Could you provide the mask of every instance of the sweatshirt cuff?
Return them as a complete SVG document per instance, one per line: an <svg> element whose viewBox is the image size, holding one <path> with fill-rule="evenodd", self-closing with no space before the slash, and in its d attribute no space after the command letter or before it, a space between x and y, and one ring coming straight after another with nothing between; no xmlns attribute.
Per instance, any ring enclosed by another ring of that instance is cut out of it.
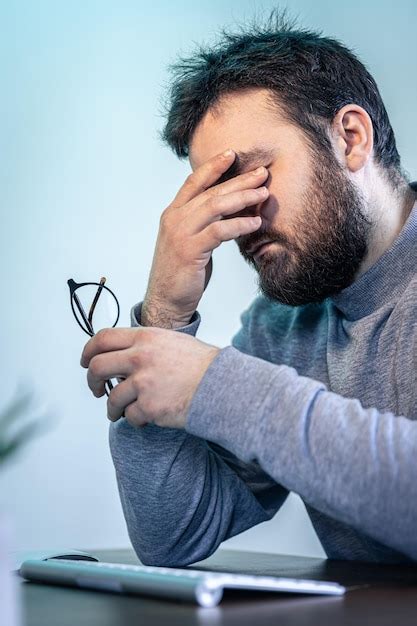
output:
<svg viewBox="0 0 417 626"><path fill-rule="evenodd" d="M182 327L175 329L177 331L194 336L196 335L199 326L201 321L201 315L196 310L189 323ZM143 327L140 322L141 318L141 310L143 302L141 302L132 307L131 312L131 327Z"/></svg>

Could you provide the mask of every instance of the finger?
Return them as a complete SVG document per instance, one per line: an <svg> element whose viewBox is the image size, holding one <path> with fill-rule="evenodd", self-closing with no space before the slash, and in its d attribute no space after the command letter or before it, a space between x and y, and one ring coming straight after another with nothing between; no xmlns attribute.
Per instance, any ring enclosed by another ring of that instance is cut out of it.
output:
<svg viewBox="0 0 417 626"><path fill-rule="evenodd" d="M86 343L81 358L80 363L82 367L87 368L92 358L101 353L125 349L131 347L138 332L140 332L145 329L131 328L110 328L101 330Z"/></svg>
<svg viewBox="0 0 417 626"><path fill-rule="evenodd" d="M91 359L87 373L87 381L90 389L96 397L100 397L105 394L104 383L108 380L120 377L126 378L131 373L133 366L131 358L132 350L123 350L121 351L113 351L110 353L102 353L95 356Z"/></svg>
<svg viewBox="0 0 417 626"><path fill-rule="evenodd" d="M137 390L135 389L131 376L114 387L109 396L107 402L107 407L108 419L114 422L124 415L126 407L137 400Z"/></svg>
<svg viewBox="0 0 417 626"><path fill-rule="evenodd" d="M263 186L255 189L244 189L223 195L211 196L205 203L204 210L197 210L188 216L188 222L187 226L191 234L197 233L210 224L223 218L243 210L248 207L257 205L265 201L269 195L269 191L267 187Z"/></svg>
<svg viewBox="0 0 417 626"><path fill-rule="evenodd" d="M127 406L124 411L125 418L126 418L130 425L134 426L135 428L142 427L149 423L143 412L140 407L139 403L139 399L135 399L137 400Z"/></svg>
<svg viewBox="0 0 417 626"><path fill-rule="evenodd" d="M214 186L202 193L192 201L189 204L194 208L204 203L212 197L223 195L237 191L248 189L256 189L263 183L264 183L269 175L269 170L265 167L262 166L254 170L241 174Z"/></svg>
<svg viewBox="0 0 417 626"><path fill-rule="evenodd" d="M263 220L258 216L253 217L238 217L214 222L210 225L199 235L199 244L203 252L208 252L215 249L222 243L239 237L246 234L256 231L260 226Z"/></svg>
<svg viewBox="0 0 417 626"><path fill-rule="evenodd" d="M195 197L213 185L232 164L235 159L235 153L231 150L215 156L204 163L187 177L184 183L178 192L170 206L177 207L181 207Z"/></svg>

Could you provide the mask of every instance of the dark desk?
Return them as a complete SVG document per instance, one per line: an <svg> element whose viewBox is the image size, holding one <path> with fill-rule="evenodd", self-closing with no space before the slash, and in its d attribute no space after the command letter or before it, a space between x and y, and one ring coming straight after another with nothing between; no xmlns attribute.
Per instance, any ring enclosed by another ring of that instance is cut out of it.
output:
<svg viewBox="0 0 417 626"><path fill-rule="evenodd" d="M370 564L329 561L320 559L224 550L219 550L215 555L197 565L201 568L223 571L322 578L352 585L372 581L373 585L350 591L343 597L308 596L258 593L247 595L235 592L226 592L221 604L216 608L204 609L191 605L140 597L22 582L22 591L26 626L89 626L160 625L197 626L244 625L259 626L276 624L280 626L348 626L409 626L417 624L417 567L377 566ZM98 550L91 552L101 560L113 562L139 563L132 550Z"/></svg>

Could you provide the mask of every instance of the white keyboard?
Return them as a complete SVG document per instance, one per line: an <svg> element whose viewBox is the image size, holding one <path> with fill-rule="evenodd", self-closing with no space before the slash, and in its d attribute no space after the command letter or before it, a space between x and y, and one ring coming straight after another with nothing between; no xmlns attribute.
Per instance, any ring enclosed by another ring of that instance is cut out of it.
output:
<svg viewBox="0 0 417 626"><path fill-rule="evenodd" d="M223 573L185 568L172 568L119 564L70 559L58 559L36 560L24 561L19 572L22 577L32 581L66 585L160 597L174 600L194 602L203 607L214 607L221 601L224 589L229 588L245 590L272 591L289 593L344 595L346 588L337 583L330 582L279 577Z"/></svg>

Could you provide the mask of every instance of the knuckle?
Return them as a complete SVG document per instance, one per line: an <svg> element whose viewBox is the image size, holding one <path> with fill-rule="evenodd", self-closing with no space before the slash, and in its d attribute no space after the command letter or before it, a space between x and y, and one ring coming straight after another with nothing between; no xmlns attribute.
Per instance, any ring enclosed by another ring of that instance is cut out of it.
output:
<svg viewBox="0 0 417 626"><path fill-rule="evenodd" d="M142 371L134 376L134 387L137 393L137 397L143 402L145 398L149 396L149 392L151 394L155 386L152 374L150 374L146 371Z"/></svg>
<svg viewBox="0 0 417 626"><path fill-rule="evenodd" d="M126 419L133 421L137 415L138 409L136 403L131 403L125 408L124 413Z"/></svg>
<svg viewBox="0 0 417 626"><path fill-rule="evenodd" d="M101 349L106 346L111 334L111 329L105 328L100 330L96 333L95 337L99 347Z"/></svg>
<svg viewBox="0 0 417 626"><path fill-rule="evenodd" d="M89 370L91 375L96 378L100 376L101 370L100 364L100 360L97 355L91 359L89 366Z"/></svg>
<svg viewBox="0 0 417 626"><path fill-rule="evenodd" d="M142 366L143 362L142 355L140 351L139 350L135 350L132 354L130 358L131 365L132 365L134 369L138 369Z"/></svg>
<svg viewBox="0 0 417 626"><path fill-rule="evenodd" d="M141 350L145 345L151 345L154 339L155 332L157 332L158 328L149 327L139 329L135 337L134 342L136 346L140 346Z"/></svg>
<svg viewBox="0 0 417 626"><path fill-rule="evenodd" d="M243 218L239 218L237 219L236 228L236 237L241 235L245 233L247 230L248 224L247 226L247 221Z"/></svg>
<svg viewBox="0 0 417 626"><path fill-rule="evenodd" d="M244 204L245 203L249 200L252 200L254 195L252 189L247 189L249 190L241 190L239 193L239 201Z"/></svg>
<svg viewBox="0 0 417 626"><path fill-rule="evenodd" d="M141 358L141 362L143 365L148 366L152 364L153 360L153 351L151 347L145 346L142 350Z"/></svg>
<svg viewBox="0 0 417 626"><path fill-rule="evenodd" d="M167 219L167 214L168 208L167 208L162 211L162 212L159 219L160 224L165 224Z"/></svg>
<svg viewBox="0 0 417 626"><path fill-rule="evenodd" d="M141 414L152 420L155 416L155 402L152 398L150 394L144 393L140 399L140 408Z"/></svg>
<svg viewBox="0 0 417 626"><path fill-rule="evenodd" d="M212 212L218 210L218 209L220 202L220 197L217 193L217 195L211 195L207 198L206 203L206 207Z"/></svg>
<svg viewBox="0 0 417 626"><path fill-rule="evenodd" d="M242 206L246 207L247 205L254 204L258 202L259 193L254 189L248 189L240 192L240 202Z"/></svg>
<svg viewBox="0 0 417 626"><path fill-rule="evenodd" d="M136 372L132 377L133 386L135 390L138 395L144 392L144 386L142 373Z"/></svg>
<svg viewBox="0 0 417 626"><path fill-rule="evenodd" d="M209 189L209 197L213 198L217 198L222 195L222 190L220 186L219 185L215 185Z"/></svg>
<svg viewBox="0 0 417 626"><path fill-rule="evenodd" d="M215 170L224 170L225 166L229 166L230 164L230 156L232 155L225 155L222 151L222 153L215 155L211 161L212 167Z"/></svg>
<svg viewBox="0 0 417 626"><path fill-rule="evenodd" d="M193 172L191 172L186 178L184 182L184 185L188 187L191 186L193 186L195 181L195 173Z"/></svg>
<svg viewBox="0 0 417 626"><path fill-rule="evenodd" d="M150 347L145 345L146 346L141 346L140 350L135 350L130 357L130 362L133 367L133 370L136 371L142 369L151 363L152 359L153 352Z"/></svg>
<svg viewBox="0 0 417 626"><path fill-rule="evenodd" d="M212 235L215 240L220 241L222 240L223 229L222 225L220 221L217 221L211 224L211 231Z"/></svg>
<svg viewBox="0 0 417 626"><path fill-rule="evenodd" d="M171 214L170 207L167 207L161 214L159 221L161 228L165 228L169 227L170 223L170 218Z"/></svg>
<svg viewBox="0 0 417 626"><path fill-rule="evenodd" d="M151 416L156 417L161 413L162 409L161 400L153 395L152 395L149 400L147 404L147 408L148 412Z"/></svg>

